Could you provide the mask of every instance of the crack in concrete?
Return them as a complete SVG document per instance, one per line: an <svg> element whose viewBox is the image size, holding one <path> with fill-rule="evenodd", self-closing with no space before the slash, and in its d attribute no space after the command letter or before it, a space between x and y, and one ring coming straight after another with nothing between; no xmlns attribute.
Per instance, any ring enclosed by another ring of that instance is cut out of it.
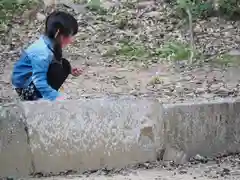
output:
<svg viewBox="0 0 240 180"><path fill-rule="evenodd" d="M17 103L19 104L21 109L22 109L23 114L23 118L22 122L24 127L24 130L26 134L27 139L27 143L30 155L30 159L31 167L29 175L30 175L34 174L36 170L35 166L34 157L33 153L31 149L31 142L29 133L29 129L26 121L27 119L25 110L21 103Z"/></svg>
<svg viewBox="0 0 240 180"><path fill-rule="evenodd" d="M30 174L34 174L36 170L34 161L33 154L31 150L30 142L30 138L28 128L25 122L24 125L24 129L26 133L27 139L27 143L29 148L31 161L31 170Z"/></svg>

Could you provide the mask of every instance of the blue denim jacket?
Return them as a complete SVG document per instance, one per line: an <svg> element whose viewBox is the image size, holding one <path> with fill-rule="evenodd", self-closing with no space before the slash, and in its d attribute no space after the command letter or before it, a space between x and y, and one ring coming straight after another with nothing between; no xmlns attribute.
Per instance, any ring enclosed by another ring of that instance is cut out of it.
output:
<svg viewBox="0 0 240 180"><path fill-rule="evenodd" d="M42 36L32 44L25 50L23 52L20 58L16 63L13 69L12 78L12 83L15 88L24 88L28 86L32 81L36 87L41 94L44 100L45 99L50 100L54 100L61 95L60 94L60 93L54 89L49 86L47 82L47 74L48 68L52 61L54 57L54 56L50 48L52 48L52 43L49 38L45 36Z"/></svg>

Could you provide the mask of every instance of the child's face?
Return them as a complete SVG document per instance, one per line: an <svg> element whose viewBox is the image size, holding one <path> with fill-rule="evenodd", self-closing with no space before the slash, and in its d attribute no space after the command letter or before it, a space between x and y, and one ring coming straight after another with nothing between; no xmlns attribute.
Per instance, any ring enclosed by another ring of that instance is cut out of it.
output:
<svg viewBox="0 0 240 180"><path fill-rule="evenodd" d="M62 36L61 39L61 43L63 48L72 43L73 41L73 37L72 36L66 37Z"/></svg>

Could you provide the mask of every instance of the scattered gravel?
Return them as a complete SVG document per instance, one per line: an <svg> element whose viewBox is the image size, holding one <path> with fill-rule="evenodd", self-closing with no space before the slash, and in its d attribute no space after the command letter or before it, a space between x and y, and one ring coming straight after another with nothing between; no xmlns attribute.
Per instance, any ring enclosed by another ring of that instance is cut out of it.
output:
<svg viewBox="0 0 240 180"><path fill-rule="evenodd" d="M29 178L24 180L35 180L33 179L51 180L55 179L62 180L66 180L70 179L77 180L114 180L137 180L141 179L146 180L190 180L194 179L207 180L213 179L228 180L240 179L240 168L239 170L240 162L240 158L239 154L232 154L230 155L219 155L218 157L212 158L202 157L198 155L194 158L190 160L190 162L183 165L177 165L172 162L163 162L145 163L121 169L105 169L93 171L88 171L80 175L73 172L61 173L60 176L48 177L43 177L40 175L38 175L34 178Z"/></svg>

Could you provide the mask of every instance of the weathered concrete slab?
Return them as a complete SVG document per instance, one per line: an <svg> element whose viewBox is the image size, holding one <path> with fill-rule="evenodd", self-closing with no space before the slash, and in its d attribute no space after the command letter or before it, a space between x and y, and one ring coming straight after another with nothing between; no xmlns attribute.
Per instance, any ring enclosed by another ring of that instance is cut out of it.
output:
<svg viewBox="0 0 240 180"><path fill-rule="evenodd" d="M135 163L156 160L157 156L166 160L175 160L180 163L197 154L209 156L222 152L240 150L240 103L230 99L219 102L210 102L194 104L192 103L184 104L162 105L153 100L147 99L140 99L132 97L104 97L106 98L73 100L69 101L54 103L45 102L23 103L24 113L19 105L13 104L0 107L0 176L17 175L25 175L31 172L54 173L58 173L62 171L73 170L80 172L90 169L96 169L106 167L121 167ZM161 150L165 147L165 153L156 153L157 150ZM25 129L24 121L28 129L28 137ZM28 147L32 148L30 152Z"/></svg>
<svg viewBox="0 0 240 180"><path fill-rule="evenodd" d="M127 97L117 98L106 97L106 98L93 99L85 100L87 99L67 101L62 103L52 103L44 102L32 104L30 103L24 104L31 143L31 145L36 172L50 173L49 172L57 173L61 171L72 170L76 170L81 172L90 169L96 169L105 167L122 167L131 164L140 162L151 161L156 159L154 139L157 131L156 124L159 114L160 104L150 100L144 99L139 99Z"/></svg>
<svg viewBox="0 0 240 180"><path fill-rule="evenodd" d="M240 102L235 102L237 101L229 99L223 101L215 102L211 102L192 104L194 103L184 104L164 105L164 114L162 120L164 123L164 142L166 149L165 159L172 160L177 157L178 158L184 158L182 157L188 158L197 154L208 156L212 156L219 153L230 152L235 152L240 150ZM178 152L178 157L174 154Z"/></svg>
<svg viewBox="0 0 240 180"><path fill-rule="evenodd" d="M29 175L32 170L31 161L30 151L29 147L27 143L27 135L25 129L23 113L21 107L15 104L9 104L5 106L1 105L0 108L0 177L11 176L25 176Z"/></svg>

